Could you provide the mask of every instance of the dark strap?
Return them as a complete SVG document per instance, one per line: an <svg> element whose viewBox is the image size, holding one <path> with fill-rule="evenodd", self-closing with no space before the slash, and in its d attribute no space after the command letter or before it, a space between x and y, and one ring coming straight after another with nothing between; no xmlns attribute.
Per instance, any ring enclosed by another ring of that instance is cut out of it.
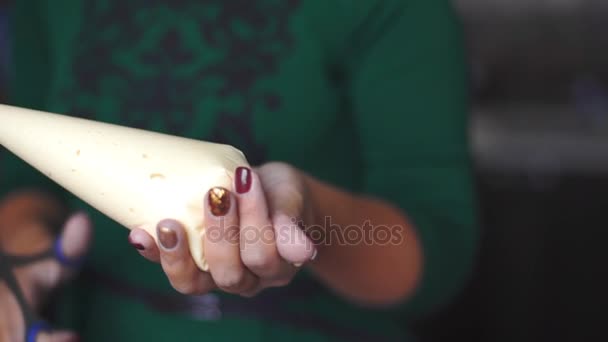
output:
<svg viewBox="0 0 608 342"><path fill-rule="evenodd" d="M13 268L26 265L46 259L54 257L54 253L53 250L48 250L34 255L22 256L5 254L0 251L0 257L5 260L8 265L10 265L10 268Z"/></svg>
<svg viewBox="0 0 608 342"><path fill-rule="evenodd" d="M115 294L139 301L154 311L170 314L178 314L187 315L195 319L207 321L214 321L226 317L252 318L263 319L287 325L299 329L319 331L338 340L357 341L396 341L398 338L389 338L381 335L373 334L361 327L346 326L329 319L287 309L284 304L295 298L307 297L319 290L320 286L312 282L304 282L299 286L280 288L259 295L251 299L246 299L234 296L222 296L212 293L201 296L188 296L177 294L171 294L138 287L105 273L97 272L91 269L84 269L82 277L93 286L101 287Z"/></svg>
<svg viewBox="0 0 608 342"><path fill-rule="evenodd" d="M38 318L36 314L32 311L26 300L21 288L18 283L13 270L15 267L42 260L53 255L52 250L31 256L15 256L6 254L0 251L0 279L5 281L9 289L14 295L21 310L25 325L26 332L30 331L30 328L34 326L44 326Z"/></svg>
<svg viewBox="0 0 608 342"><path fill-rule="evenodd" d="M14 272L14 268L26 265L48 259L53 259L65 267L72 268L78 268L82 263L85 257L72 260L67 258L61 249L61 242L58 238L51 248L43 252L31 255L24 256L7 254L0 250L0 280L6 281L8 288L14 295L21 310L24 321L27 342L34 342L38 333L42 331L50 330L50 327L33 312L28 304L15 276Z"/></svg>

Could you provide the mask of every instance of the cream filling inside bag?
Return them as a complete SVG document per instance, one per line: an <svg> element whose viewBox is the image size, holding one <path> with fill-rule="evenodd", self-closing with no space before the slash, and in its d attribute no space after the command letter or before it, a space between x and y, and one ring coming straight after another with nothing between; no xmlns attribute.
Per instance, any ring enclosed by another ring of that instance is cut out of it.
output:
<svg viewBox="0 0 608 342"><path fill-rule="evenodd" d="M245 155L231 146L201 141L89 120L8 106L0 105L0 144L67 190L128 229L143 228L156 239L156 226L159 221L169 218L179 220L187 230L191 253L200 270L208 271L208 267L204 257L203 238L205 231L203 226L204 202L207 191L213 187L220 186L232 191L234 174L237 167L248 165Z"/></svg>

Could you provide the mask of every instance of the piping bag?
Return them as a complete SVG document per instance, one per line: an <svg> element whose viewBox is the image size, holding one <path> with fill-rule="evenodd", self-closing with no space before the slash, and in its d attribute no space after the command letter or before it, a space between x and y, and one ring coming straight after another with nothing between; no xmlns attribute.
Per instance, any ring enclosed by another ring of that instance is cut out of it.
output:
<svg viewBox="0 0 608 342"><path fill-rule="evenodd" d="M179 220L184 226L188 236L190 251L195 262L202 271L209 271L204 257L203 242L205 231L203 226L204 202L208 190L214 187L223 187L233 192L234 171L240 166L249 166L244 154L232 146L202 141L79 118L10 106L0 105L0 144L58 184L102 213L128 229L142 228L156 239L156 226L159 221L169 218Z"/></svg>

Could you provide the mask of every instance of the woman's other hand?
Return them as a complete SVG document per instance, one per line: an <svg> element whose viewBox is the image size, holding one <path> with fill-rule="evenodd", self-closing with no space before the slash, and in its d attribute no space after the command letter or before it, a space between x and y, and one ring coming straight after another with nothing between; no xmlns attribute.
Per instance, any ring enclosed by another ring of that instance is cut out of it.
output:
<svg viewBox="0 0 608 342"><path fill-rule="evenodd" d="M60 251L55 250L55 257L58 252L66 261L80 260L90 246L92 234L92 225L86 213L75 213L68 217L57 236L50 222L61 222L64 217L64 209L50 197L37 192L19 192L6 197L0 203L0 246L3 256L33 256L52 249L55 240ZM26 328L24 318L24 310L28 310L35 315L40 313L44 302L51 291L72 277L76 271L73 267L64 266L52 255L16 267L8 260L1 260L6 267L5 271L12 272L29 307L25 309L19 305L14 291L7 282L8 274L0 274L0 341L16 342L25 341ZM67 331L40 332L34 337L37 342L53 341L60 342L78 341L78 335Z"/></svg>

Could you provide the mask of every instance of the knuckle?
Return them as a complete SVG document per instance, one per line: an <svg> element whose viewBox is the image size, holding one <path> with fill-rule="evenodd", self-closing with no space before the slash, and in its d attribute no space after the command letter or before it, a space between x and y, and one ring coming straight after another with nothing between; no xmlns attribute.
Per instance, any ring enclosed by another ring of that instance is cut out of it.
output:
<svg viewBox="0 0 608 342"><path fill-rule="evenodd" d="M207 293L212 290L211 289L211 288L206 286L202 284L197 284L199 285L194 286L192 290L192 291L189 292L188 295L202 295Z"/></svg>
<svg viewBox="0 0 608 342"><path fill-rule="evenodd" d="M238 246L240 239L240 226L231 222L226 222L222 221L218 226L210 225L206 230L205 234L208 241L214 244L219 244L217 243L226 244L232 246ZM221 249L216 250L216 249L209 248L209 250L207 253L215 257L217 253L218 259L221 255Z"/></svg>
<svg viewBox="0 0 608 342"><path fill-rule="evenodd" d="M256 251L251 251L245 256L243 261L246 266L251 269L260 270L270 270L274 264L275 259L275 255L269 253L262 250L254 250Z"/></svg>
<svg viewBox="0 0 608 342"><path fill-rule="evenodd" d="M277 188L277 190L272 198L272 202L274 202L277 207L283 208L283 210L295 216L302 212L304 205L304 195L299 187L292 184L285 184Z"/></svg>
<svg viewBox="0 0 608 342"><path fill-rule="evenodd" d="M170 280L171 284L174 289L178 292L185 295L190 295L195 294L197 290L196 285L189 282L177 281Z"/></svg>
<svg viewBox="0 0 608 342"><path fill-rule="evenodd" d="M172 287L178 292L182 294L189 295L197 294L201 291L204 284L201 283L198 278L198 271L194 269L187 268L181 267L168 267L167 265L163 265L164 271Z"/></svg>
<svg viewBox="0 0 608 342"><path fill-rule="evenodd" d="M245 276L245 272L243 268L239 267L235 267L231 268L227 268L222 271L216 280L218 286L224 289L233 290L237 290L241 288L244 284Z"/></svg>
<svg viewBox="0 0 608 342"><path fill-rule="evenodd" d="M291 282L293 277L289 276L290 277L284 277L278 278L272 281L270 284L271 287L283 287L289 285Z"/></svg>
<svg viewBox="0 0 608 342"><path fill-rule="evenodd" d="M259 294L262 291L258 289L254 289L252 290L241 293L240 292L240 296L244 297L245 298L252 298Z"/></svg>
<svg viewBox="0 0 608 342"><path fill-rule="evenodd" d="M234 246L238 246L240 242L240 227L237 225L232 225L228 227L227 226L225 233L225 241L230 244Z"/></svg>
<svg viewBox="0 0 608 342"><path fill-rule="evenodd" d="M247 197L239 203L239 213L241 220L249 218L253 218L265 215L260 209L260 204L253 198Z"/></svg>
<svg viewBox="0 0 608 342"><path fill-rule="evenodd" d="M145 259L151 262L158 263L160 262L160 255L158 252L150 251L144 250L146 251L139 251L139 254Z"/></svg>
<svg viewBox="0 0 608 342"><path fill-rule="evenodd" d="M182 260L175 258L170 258L165 255L161 255L161 262L162 268L165 274L171 279L179 279L184 278L185 266Z"/></svg>
<svg viewBox="0 0 608 342"><path fill-rule="evenodd" d="M182 294L187 295L197 295L204 294L208 292L213 289L213 285L211 281L204 276L204 274L202 278L200 274L195 274L190 277L186 280L171 280L171 284L176 291Z"/></svg>

